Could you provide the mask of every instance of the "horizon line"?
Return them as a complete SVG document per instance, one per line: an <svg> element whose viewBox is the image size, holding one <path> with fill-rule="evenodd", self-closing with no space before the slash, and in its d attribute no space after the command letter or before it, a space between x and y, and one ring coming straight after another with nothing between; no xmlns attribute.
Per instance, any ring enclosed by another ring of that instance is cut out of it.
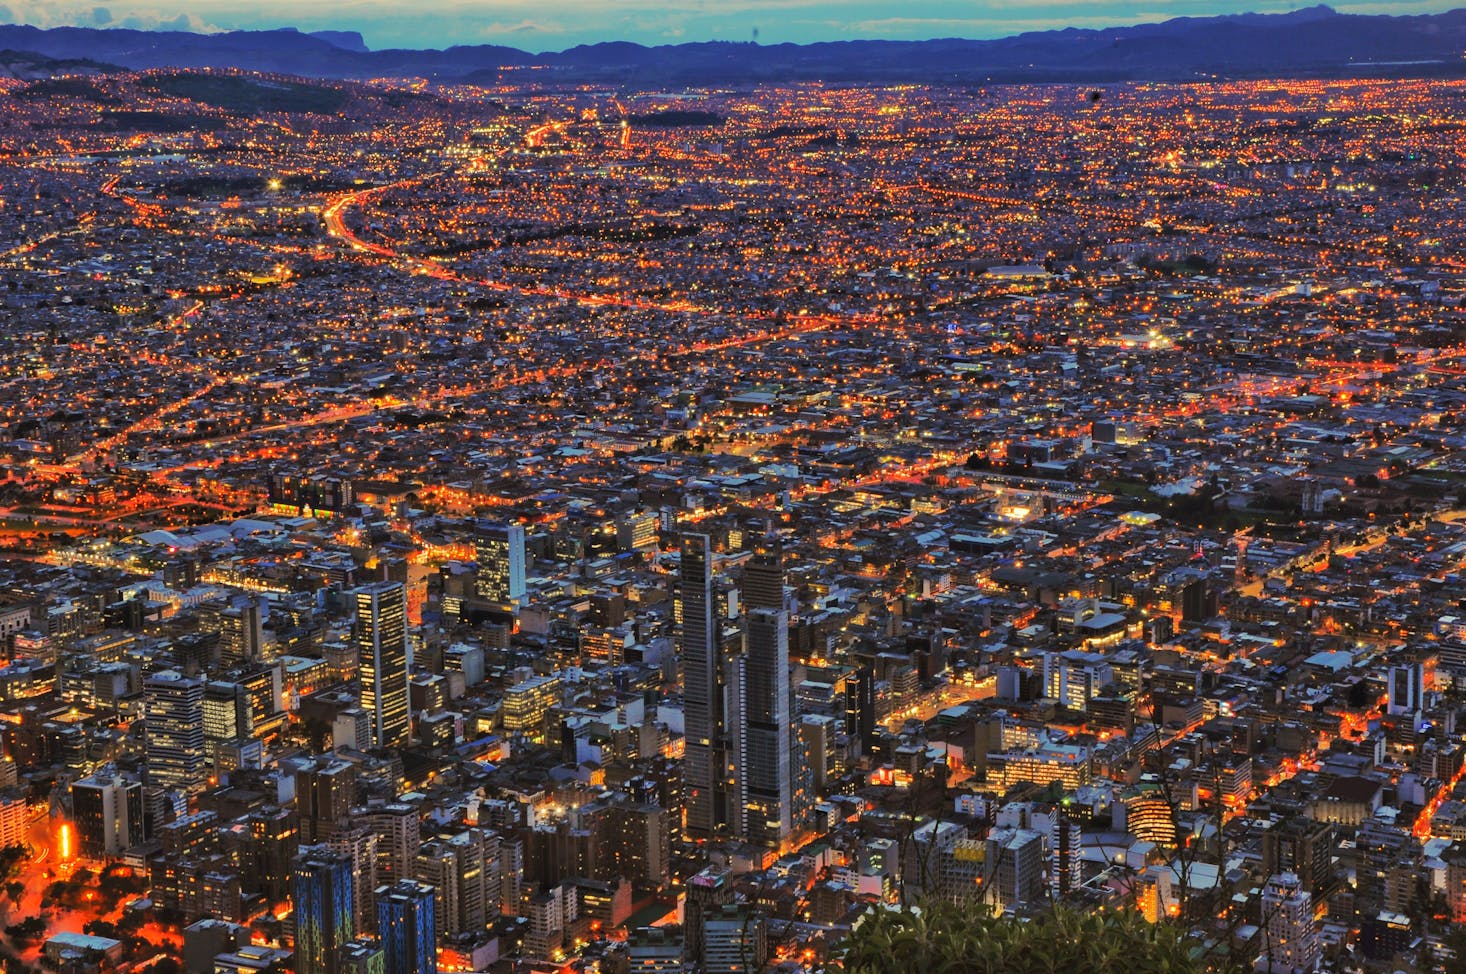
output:
<svg viewBox="0 0 1466 974"><path fill-rule="evenodd" d="M493 40L432 46L391 45L376 47L369 45L361 27L350 26L306 28L293 24L273 26L213 28L162 22L147 27L129 23L83 24L78 23L42 25L13 20L0 22L0 27L26 28L45 33L74 30L207 37L254 34L291 33L333 43L320 35L342 34L355 37L365 50L337 46L344 53L372 54L392 51L443 52L459 48L487 47L508 49L535 56L563 54L577 49L605 45L625 45L649 50L712 44L758 48L805 47L858 43L915 44L945 41L995 42L1029 36L1068 32L1098 33L1191 21L1232 20L1244 18L1281 19L1316 10L1322 17L1353 17L1403 19L1445 16L1466 11L1466 4L1426 13L1348 12L1327 2L1301 3L1286 10L1266 11L1248 10L1218 13L1184 13L1158 19L1153 12L1132 20L1121 19L1098 26L1058 22L1051 26L989 35L946 33L916 38L882 36L875 34L830 39L761 41L756 27L752 37L740 39L721 37L700 39L674 38L658 43L610 35L557 48L536 46L522 47L510 42ZM1004 23L1000 18L990 18L994 24Z"/></svg>

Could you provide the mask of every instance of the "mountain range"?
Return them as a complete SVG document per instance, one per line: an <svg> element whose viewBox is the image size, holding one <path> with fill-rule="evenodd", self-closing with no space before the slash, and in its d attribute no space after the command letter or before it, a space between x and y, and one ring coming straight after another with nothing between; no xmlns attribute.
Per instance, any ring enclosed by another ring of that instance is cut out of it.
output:
<svg viewBox="0 0 1466 974"><path fill-rule="evenodd" d="M1216 77L1466 76L1466 9L1416 16L1342 14L1324 5L1284 13L1175 18L1161 23L1106 29L1066 29L1021 34L993 40L857 41L766 45L726 42L686 43L654 47L611 41L539 55L504 46L461 46L438 50L369 50L358 33L343 31L305 33L291 29L213 33L0 25L0 60L58 64L58 74L81 59L130 70L158 68L229 68L323 78L420 77L445 82L490 82L507 70L532 66L553 69L535 77L564 82L655 86L807 81L850 83L976 83L1014 81L1189 80Z"/></svg>

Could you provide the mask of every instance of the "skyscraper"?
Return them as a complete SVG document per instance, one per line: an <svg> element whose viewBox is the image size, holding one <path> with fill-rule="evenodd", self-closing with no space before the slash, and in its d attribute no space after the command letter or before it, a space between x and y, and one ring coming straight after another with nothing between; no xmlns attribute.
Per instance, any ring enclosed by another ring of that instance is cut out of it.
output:
<svg viewBox="0 0 1466 974"><path fill-rule="evenodd" d="M362 708L370 715L373 743L381 748L405 743L409 734L408 683L409 655L406 624L406 590L401 582L379 582L356 589L356 612L355 643L358 650Z"/></svg>
<svg viewBox="0 0 1466 974"><path fill-rule="evenodd" d="M1310 894L1302 888L1298 878L1293 872L1273 875L1264 891L1262 905L1263 927L1262 947L1257 969L1270 974L1296 974L1316 970L1320 956L1319 936Z"/></svg>
<svg viewBox="0 0 1466 974"><path fill-rule="evenodd" d="M767 928L763 917L748 904L730 904L721 907L704 917L702 925L702 946L697 968L704 974L747 974L761 970L768 959Z"/></svg>
<svg viewBox="0 0 1466 974"><path fill-rule="evenodd" d="M258 662L246 664L237 671L236 682L243 687L249 699L250 711L250 721L254 735L258 737L274 733L283 725L286 716L284 707L283 686L284 680L283 665L277 661L268 663Z"/></svg>
<svg viewBox="0 0 1466 974"><path fill-rule="evenodd" d="M1262 870L1269 876L1284 873L1297 874L1302 888L1318 899L1328 894L1336 882L1332 855L1337 851L1336 830L1334 823L1298 817L1288 817L1276 823L1264 832L1262 846Z"/></svg>
<svg viewBox="0 0 1466 974"><path fill-rule="evenodd" d="M297 813L300 825L301 841L308 844L326 841L331 837L339 822L344 822L356 800L356 766L346 761L327 756L312 760L310 764L297 769L295 776Z"/></svg>
<svg viewBox="0 0 1466 974"><path fill-rule="evenodd" d="M775 541L757 546L744 570L743 585L743 601L749 609L762 608L776 610L785 608L784 593L784 577L782 553Z"/></svg>
<svg viewBox="0 0 1466 974"><path fill-rule="evenodd" d="M378 885L377 869L379 853L377 833L362 825L355 824L336 828L326 843L334 853L350 857L353 880L353 911L355 927L358 934L375 929L376 918L375 891Z"/></svg>
<svg viewBox="0 0 1466 974"><path fill-rule="evenodd" d="M385 974L437 974L434 887L412 880L402 880L389 886L379 887L376 893L378 916L378 933L385 955Z"/></svg>
<svg viewBox="0 0 1466 974"><path fill-rule="evenodd" d="M1078 890L1083 878L1082 831L1080 823L1071 820L1065 806L1060 806L1053 816L1050 838L1050 846L1052 854L1052 867L1050 875L1051 892L1055 900Z"/></svg>
<svg viewBox="0 0 1466 974"><path fill-rule="evenodd" d="M728 821L726 731L720 644L721 628L715 613L711 544L707 535L688 534L682 537L680 566L681 634L680 650L683 670L685 743L684 778L687 835L694 839L712 839Z"/></svg>
<svg viewBox="0 0 1466 974"><path fill-rule="evenodd" d="M244 820L246 831L241 835L236 829L226 831L241 840L246 853L236 854L242 878L247 882L246 888L261 891L270 903L284 902L292 893L292 864L299 850L300 838L296 818L288 809L268 807L251 813Z"/></svg>
<svg viewBox="0 0 1466 974"><path fill-rule="evenodd" d="M217 768L220 762L218 752L224 747L249 739L253 733L252 710L247 692L240 684L224 681L211 681L206 684L203 700L204 730L208 761Z"/></svg>
<svg viewBox="0 0 1466 974"><path fill-rule="evenodd" d="M793 806L794 738L791 725L791 696L788 655L788 616L782 609L756 608L747 613L739 721L736 732L739 778L746 801L745 828L748 839L776 846L793 832Z"/></svg>
<svg viewBox="0 0 1466 974"><path fill-rule="evenodd" d="M516 524L496 524L483 527L475 546L475 554L478 564L475 579L475 595L504 609L519 605L526 592L526 556L524 527Z"/></svg>
<svg viewBox="0 0 1466 974"><path fill-rule="evenodd" d="M222 659L230 663L261 660L264 652L264 613L260 600L251 598L242 600L220 613L220 647Z"/></svg>
<svg viewBox="0 0 1466 974"><path fill-rule="evenodd" d="M340 947L354 937L352 860L347 856L334 853L323 846L303 846L293 868L293 906L295 921L295 944L294 971L298 974L340 974Z"/></svg>
<svg viewBox="0 0 1466 974"><path fill-rule="evenodd" d="M1388 714L1398 716L1417 713L1423 708L1424 668L1422 663L1416 661L1391 666L1388 672Z"/></svg>
<svg viewBox="0 0 1466 974"><path fill-rule="evenodd" d="M1043 877L1044 855L1042 834L1025 829L1005 828L992 831L986 840L983 886L984 900L1001 910L1008 910L1022 904L1037 901L1043 894Z"/></svg>
<svg viewBox="0 0 1466 974"><path fill-rule="evenodd" d="M692 965L701 966L706 957L705 923L719 908L733 902L733 890L726 871L717 866L709 866L688 880L685 891L684 908L684 957Z"/></svg>
<svg viewBox="0 0 1466 974"><path fill-rule="evenodd" d="M448 935L482 931L491 915L498 912L490 909L490 898L497 904L498 894L498 836L472 828L453 836L423 843L416 857L417 878L435 887L436 903L435 920L439 930Z"/></svg>
<svg viewBox="0 0 1466 974"><path fill-rule="evenodd" d="M100 774L74 782L71 786L72 815L76 826L79 853L84 857L98 859L116 857L144 840L143 796L141 784L125 780L118 776Z"/></svg>
<svg viewBox="0 0 1466 974"><path fill-rule="evenodd" d="M189 792L201 791L206 783L205 763L206 759L203 707L205 685L203 680L186 677L170 669L148 677L144 684L146 776L149 785Z"/></svg>

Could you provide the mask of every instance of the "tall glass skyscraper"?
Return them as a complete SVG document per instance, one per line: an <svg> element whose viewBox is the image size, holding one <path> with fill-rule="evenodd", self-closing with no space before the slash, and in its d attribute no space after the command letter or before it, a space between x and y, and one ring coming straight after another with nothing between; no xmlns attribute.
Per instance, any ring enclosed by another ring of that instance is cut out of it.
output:
<svg viewBox="0 0 1466 974"><path fill-rule="evenodd" d="M720 645L720 627L716 619L710 539L705 535L689 534L682 537L680 568L681 636L680 647L684 689L685 743L684 762L685 828L690 839L712 839L726 820L726 734Z"/></svg>
<svg viewBox="0 0 1466 974"><path fill-rule="evenodd" d="M739 726L736 731L742 785L746 799L745 826L748 839L773 845L783 842L793 831L793 807L794 739L791 725L792 701L789 675L788 616L782 609L754 608L746 616L744 664Z"/></svg>
<svg viewBox="0 0 1466 974"><path fill-rule="evenodd" d="M435 906L435 887L412 880L401 880L391 885L379 887L376 892L378 916L378 934L384 950L386 974L437 974Z"/></svg>
<svg viewBox="0 0 1466 974"><path fill-rule="evenodd" d="M337 854L324 846L303 846L293 865L293 904L295 929L294 974L340 974L340 947L354 937L352 858Z"/></svg>
<svg viewBox="0 0 1466 974"><path fill-rule="evenodd" d="M410 663L406 624L406 589L401 582L379 582L356 589L356 622L354 639L358 651L362 709L369 714L374 745L384 747L405 743L409 736L408 672Z"/></svg>

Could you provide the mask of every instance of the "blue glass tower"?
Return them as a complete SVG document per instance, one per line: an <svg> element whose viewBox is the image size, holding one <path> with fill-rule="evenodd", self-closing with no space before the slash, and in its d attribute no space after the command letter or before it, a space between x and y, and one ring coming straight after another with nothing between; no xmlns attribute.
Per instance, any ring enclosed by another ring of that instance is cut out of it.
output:
<svg viewBox="0 0 1466 974"><path fill-rule="evenodd" d="M293 969L298 974L340 974L340 947L355 936L353 906L352 858L334 853L324 846L303 846L293 864L293 907L296 931Z"/></svg>
<svg viewBox="0 0 1466 974"><path fill-rule="evenodd" d="M391 885L379 887L376 891L378 918L378 932L385 955L385 974L437 974L435 911L435 887L412 880L401 880Z"/></svg>

